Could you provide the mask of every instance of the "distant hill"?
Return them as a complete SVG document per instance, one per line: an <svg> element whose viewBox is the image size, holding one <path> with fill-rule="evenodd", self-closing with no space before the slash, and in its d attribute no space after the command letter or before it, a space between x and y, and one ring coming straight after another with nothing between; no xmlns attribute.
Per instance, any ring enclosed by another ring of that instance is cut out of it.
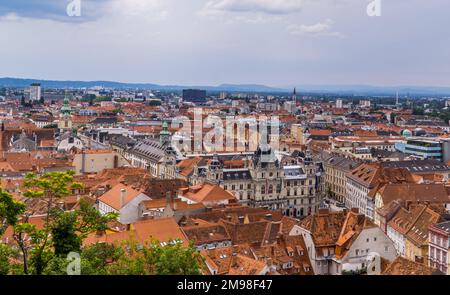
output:
<svg viewBox="0 0 450 295"><path fill-rule="evenodd" d="M192 86L170 85L160 85L148 83L125 83L109 81L66 81L46 80L30 79L8 78L0 78L0 87L27 87L34 83L40 83L45 88L90 88L98 86L107 88L126 89L137 89L173 91L179 91L183 89L194 88L204 89L208 91L219 91L242 92L286 92L286 90L278 88L274 88L262 85L244 85L224 84L217 86Z"/></svg>
<svg viewBox="0 0 450 295"><path fill-rule="evenodd" d="M181 91L182 89L193 88L204 89L210 92L219 92L223 91L232 92L278 93L292 93L293 87L287 87L279 88L255 84L223 84L216 86L203 86L161 85L149 83L125 83L109 81L64 81L12 78L0 78L0 87L27 87L33 83L41 83L42 87L47 88L90 88L98 86L107 88L124 89L138 89L149 90L172 91ZM300 85L296 87L299 94L327 94L363 96L394 96L398 90L400 96L450 96L450 87L428 87L406 86L390 87L363 85Z"/></svg>
<svg viewBox="0 0 450 295"><path fill-rule="evenodd" d="M445 96L450 95L450 87L430 87L408 86L389 87L365 85L304 85L296 87L298 90L311 93L329 93L345 95L353 95L358 96L362 95L375 96L389 96L396 95L397 90L400 96L410 95L417 96Z"/></svg>

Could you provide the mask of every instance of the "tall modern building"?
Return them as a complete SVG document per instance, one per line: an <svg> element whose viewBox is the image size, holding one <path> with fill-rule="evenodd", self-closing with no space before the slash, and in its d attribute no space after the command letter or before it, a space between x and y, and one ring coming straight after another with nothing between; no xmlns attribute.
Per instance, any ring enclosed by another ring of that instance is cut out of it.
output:
<svg viewBox="0 0 450 295"><path fill-rule="evenodd" d="M292 98L292 102L296 105L297 105L297 92L295 87L294 89Z"/></svg>
<svg viewBox="0 0 450 295"><path fill-rule="evenodd" d="M190 102L194 102L199 103L206 102L206 92L205 90L193 89L187 89L183 90L183 101Z"/></svg>
<svg viewBox="0 0 450 295"><path fill-rule="evenodd" d="M41 84L37 83L34 83L30 85L30 101L36 101L40 100L41 96Z"/></svg>

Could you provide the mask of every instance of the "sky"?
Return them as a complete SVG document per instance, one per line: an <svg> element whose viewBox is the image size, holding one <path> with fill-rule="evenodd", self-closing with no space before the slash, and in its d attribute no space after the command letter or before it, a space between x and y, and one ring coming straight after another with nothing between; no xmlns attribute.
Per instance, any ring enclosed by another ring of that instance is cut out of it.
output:
<svg viewBox="0 0 450 295"><path fill-rule="evenodd" d="M0 77L10 77L61 80L100 80L154 83L169 85L218 85L223 83L244 84L261 84L278 87L307 85L450 86L450 0L381 0L381 16L368 16L367 7L373 0L0 0ZM67 15L67 6L81 2L81 16Z"/></svg>

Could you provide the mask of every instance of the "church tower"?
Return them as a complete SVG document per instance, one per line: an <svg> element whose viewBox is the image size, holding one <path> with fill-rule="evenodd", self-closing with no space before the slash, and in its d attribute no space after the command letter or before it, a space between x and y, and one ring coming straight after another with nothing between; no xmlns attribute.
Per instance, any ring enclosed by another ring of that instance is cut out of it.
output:
<svg viewBox="0 0 450 295"><path fill-rule="evenodd" d="M159 135L160 135L160 144L164 146L167 145L169 145L171 142L171 134L168 128L168 124L167 122L163 122L162 127L162 129Z"/></svg>
<svg viewBox="0 0 450 295"><path fill-rule="evenodd" d="M60 110L60 118L58 126L61 132L69 130L73 129L72 128L72 118L71 114L72 110L69 101L69 97L66 91L64 100L63 105Z"/></svg>

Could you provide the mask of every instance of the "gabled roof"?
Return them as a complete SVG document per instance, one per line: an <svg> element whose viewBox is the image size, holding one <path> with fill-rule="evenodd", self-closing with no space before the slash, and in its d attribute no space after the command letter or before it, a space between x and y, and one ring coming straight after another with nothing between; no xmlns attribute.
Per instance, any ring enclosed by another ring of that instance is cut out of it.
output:
<svg viewBox="0 0 450 295"><path fill-rule="evenodd" d="M183 197L184 197L198 203L217 201L230 200L236 200L235 196L230 192L223 189L219 186L206 183L188 188L184 188L180 190Z"/></svg>
<svg viewBox="0 0 450 295"><path fill-rule="evenodd" d="M319 212L315 214L308 217L302 221L300 225L301 227L310 231L315 245L317 247L330 246L334 246L338 240L342 229L342 226L346 218L347 213L343 211L339 212L329 212L329 210L319 210Z"/></svg>
<svg viewBox="0 0 450 295"><path fill-rule="evenodd" d="M423 264L416 262L411 261L399 256L388 266L382 274L385 275L444 275L436 269L431 268Z"/></svg>
<svg viewBox="0 0 450 295"><path fill-rule="evenodd" d="M379 192L385 206L395 200L413 201L418 202L423 202L427 201L433 203L441 203L443 204L450 203L450 199L446 187L442 184L426 184L404 183L399 184L386 184Z"/></svg>
<svg viewBox="0 0 450 295"><path fill-rule="evenodd" d="M378 165L370 164L363 164L354 169L349 173L347 175L349 178L366 187L371 188L372 188L377 184L378 178L380 175L380 171L379 167L376 166Z"/></svg>
<svg viewBox="0 0 450 295"><path fill-rule="evenodd" d="M206 244L223 241L231 241L231 238L223 224L209 224L211 225L192 226L182 227L182 230L186 236L190 241L194 242L195 245L199 245Z"/></svg>
<svg viewBox="0 0 450 295"><path fill-rule="evenodd" d="M184 176L186 177L190 176L193 172L196 164L197 166L202 159L202 157L193 157L195 158L191 158L180 161L177 165L177 166L180 171L179 173Z"/></svg>
<svg viewBox="0 0 450 295"><path fill-rule="evenodd" d="M184 245L188 246L189 244L188 240L183 232L176 222L174 218L163 218L159 219L155 219L149 220L139 221L133 224L132 227L135 231L139 241L144 242L148 242L152 239L162 242L168 243L175 240L181 240Z"/></svg>
<svg viewBox="0 0 450 295"><path fill-rule="evenodd" d="M218 275L257 275L261 273L267 265L265 262L257 260L249 256L243 255L239 253L235 253L232 247L227 247L225 248L218 248L211 250L205 250L201 251L201 255L205 258L206 263L211 267L216 270Z"/></svg>
<svg viewBox="0 0 450 295"><path fill-rule="evenodd" d="M133 187L125 185L126 184L120 183L113 187L99 198L99 200L109 206L118 211L121 209L121 192L123 188L125 191L125 197L123 207L142 193L142 191L134 189Z"/></svg>
<svg viewBox="0 0 450 295"><path fill-rule="evenodd" d="M407 208L401 208L394 216L388 224L392 228L398 232L406 237L406 238L417 246L420 247L428 243L428 229L430 225L439 222L441 218L440 214L431 209L429 206L421 204L412 204Z"/></svg>
<svg viewBox="0 0 450 295"><path fill-rule="evenodd" d="M341 258L345 255L350 248L353 243L364 229L377 227L367 218L366 218L364 214L359 214L356 209L349 211L343 224L341 232L339 237L336 243L337 248L336 251L336 257Z"/></svg>

